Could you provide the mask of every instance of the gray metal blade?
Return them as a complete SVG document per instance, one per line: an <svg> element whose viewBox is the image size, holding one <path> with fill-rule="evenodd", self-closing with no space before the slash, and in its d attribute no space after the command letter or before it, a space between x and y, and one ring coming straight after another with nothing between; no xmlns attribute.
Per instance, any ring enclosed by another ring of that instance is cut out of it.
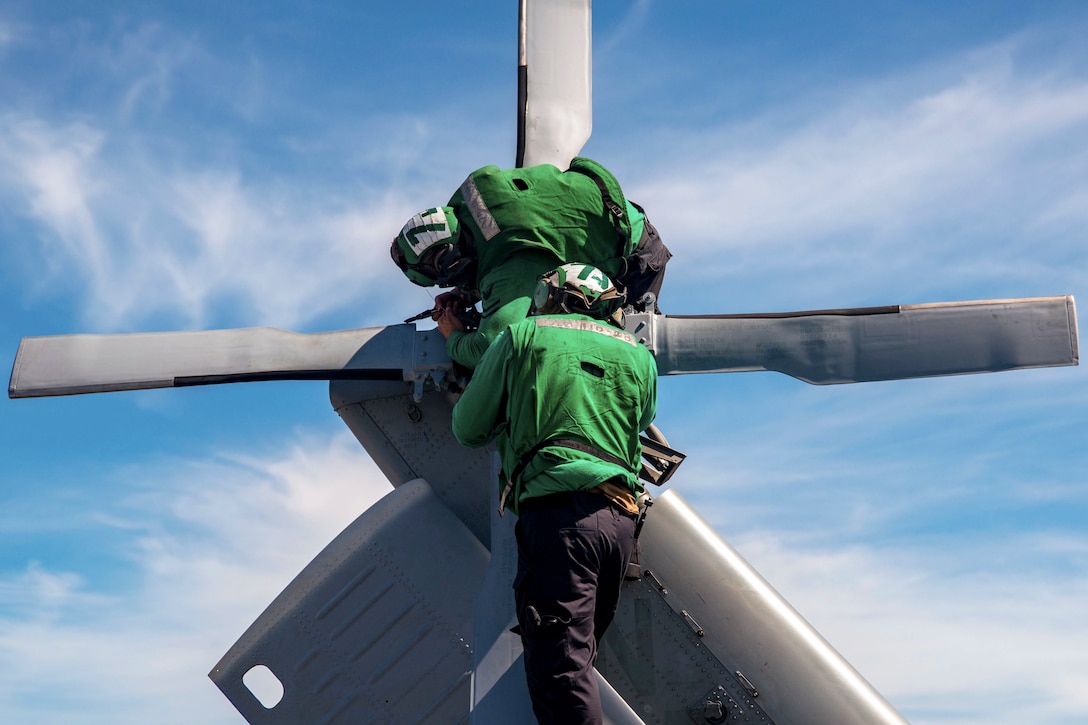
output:
<svg viewBox="0 0 1088 725"><path fill-rule="evenodd" d="M655 353L660 374L774 370L814 384L861 382L1079 364L1078 332L1072 296L1014 300L999 300L757 315L677 316L630 315L627 327ZM303 334L269 328L110 335L71 335L23 338L9 382L9 397L18 398L252 381L293 379L411 381L424 372L444 373L452 367L440 335L432 331L416 331L414 324Z"/></svg>
<svg viewBox="0 0 1088 725"><path fill-rule="evenodd" d="M591 44L591 23L590 0L522 0L520 4L519 41L519 90L517 167L548 163L565 170L588 139L592 129Z"/></svg>
<svg viewBox="0 0 1088 725"><path fill-rule="evenodd" d="M297 725L301 723L465 723L469 711L473 601L489 560L488 552L421 479L401 486L363 513L298 575L208 674L251 725ZM259 665L267 668L284 688L281 701L264 704L248 686L245 675Z"/></svg>
<svg viewBox="0 0 1088 725"><path fill-rule="evenodd" d="M9 397L16 398L266 380L299 379L344 379L409 380L414 359L427 358L448 365L440 334L416 333L414 325L390 326L308 334L293 333L271 328L251 328L226 330L105 335L71 335L24 338L20 344L9 385Z"/></svg>
<svg viewBox="0 0 1088 725"><path fill-rule="evenodd" d="M856 670L672 489L655 498L639 540L642 579L625 583L615 620L603 639L597 667L635 711L651 722L834 723L838 725L906 725L906 721ZM715 701L721 705L721 719L711 718L705 706Z"/></svg>
<svg viewBox="0 0 1088 725"><path fill-rule="evenodd" d="M944 303L759 315L731 315L694 317L631 315L626 326L655 353L660 374L757 371L777 371L816 385L915 378L1078 364L1079 356L1075 306L1072 296L1039 298Z"/></svg>

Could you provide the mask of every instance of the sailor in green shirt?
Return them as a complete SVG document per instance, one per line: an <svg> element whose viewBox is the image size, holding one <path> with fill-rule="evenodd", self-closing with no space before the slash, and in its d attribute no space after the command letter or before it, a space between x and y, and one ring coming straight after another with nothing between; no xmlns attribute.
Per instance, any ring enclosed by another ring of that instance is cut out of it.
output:
<svg viewBox="0 0 1088 725"><path fill-rule="evenodd" d="M417 285L457 288L437 297L433 317L447 340L447 350L452 360L473 369L491 343L507 326L527 317L535 283L542 274L565 262L587 261L613 278L636 310L655 309L670 253L640 207L628 201L614 176L596 161L578 157L565 172L550 164L505 170L489 165L472 173L444 207L433 208L412 217L393 241L390 252L397 266ZM466 331L457 314L481 299L482 317L478 330Z"/></svg>
<svg viewBox="0 0 1088 725"><path fill-rule="evenodd" d="M638 434L651 424L656 411L656 364L650 352L622 329L622 297L604 274L588 264L566 264L541 278L534 294L534 312L542 313L511 325L490 346L453 411L453 432L462 444L475 448L495 441L507 480L501 483L503 504L517 513L518 569L514 584L516 610L524 648L527 680L534 710L540 723L600 723L602 715L593 667L600 638L613 619L624 574L634 549L641 446Z"/></svg>

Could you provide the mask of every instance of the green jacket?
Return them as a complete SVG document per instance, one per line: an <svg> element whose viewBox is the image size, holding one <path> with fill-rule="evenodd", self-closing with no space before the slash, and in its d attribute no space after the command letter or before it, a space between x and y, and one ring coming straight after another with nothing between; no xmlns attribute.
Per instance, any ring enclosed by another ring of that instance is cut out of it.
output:
<svg viewBox="0 0 1088 725"><path fill-rule="evenodd" d="M641 446L637 435L652 423L656 412L657 369L652 354L628 333L583 315L553 315L528 318L506 329L489 348L453 411L452 432L463 445L476 448L495 440L506 476L516 469L523 455L543 441L559 438L577 440L626 463L624 467L579 450L556 446L545 447L527 463L512 495L505 504L516 512L522 500L556 492L589 488L609 480L623 483L636 495L643 490L635 472L640 466Z"/></svg>
<svg viewBox="0 0 1088 725"><path fill-rule="evenodd" d="M510 324L526 317L539 276L567 262L583 262L596 266L614 280L625 271L625 258L632 253L643 233L644 215L626 200L616 178L602 166L587 158L574 158L570 168L586 170L601 180L612 199L623 206L626 212L619 218L608 213L595 179L577 171L562 172L551 164L504 170L489 165L472 173L449 201L463 230L473 239L477 261L476 287L482 298L483 314L478 331L452 333L446 347L451 358L467 367L474 368L491 342Z"/></svg>

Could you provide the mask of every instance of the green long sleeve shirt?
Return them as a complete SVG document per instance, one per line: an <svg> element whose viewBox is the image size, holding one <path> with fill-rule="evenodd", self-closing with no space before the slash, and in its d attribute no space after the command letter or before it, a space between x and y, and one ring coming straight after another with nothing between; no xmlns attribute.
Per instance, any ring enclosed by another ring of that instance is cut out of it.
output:
<svg viewBox="0 0 1088 725"><path fill-rule="evenodd" d="M642 234L646 217L625 199L617 181L607 170L589 159L576 158L571 165L593 170L607 185L610 195L627 209L619 233L604 207L600 191L593 179L578 172L563 172L551 165L502 170L492 165L473 171L448 203L461 222L463 233L472 235L478 260L476 286L482 300L482 318L478 331L451 333L446 346L450 358L469 368L475 368L490 343L509 325L526 317L539 276L567 262L583 262L598 267L613 280L625 271L625 258L632 252Z"/></svg>
<svg viewBox="0 0 1088 725"><path fill-rule="evenodd" d="M447 352L452 359L470 368L475 368L492 342L509 326L525 319L529 313L536 284L540 277L561 264L551 253L535 249L525 249L508 257L504 264L478 279L482 302L482 312L478 329L470 332L453 331L447 341Z"/></svg>
<svg viewBox="0 0 1088 725"><path fill-rule="evenodd" d="M515 470L522 456L542 441L558 438L578 440L628 464L620 467L584 451L556 446L545 447L528 462L507 505L516 511L522 500L551 493L591 488L609 480L626 485L636 496L643 489L635 473L640 465L641 446L637 436L653 421L656 411L657 366L650 352L626 332L579 314L530 317L507 328L487 350L453 412L453 433L461 443L476 448L495 441L506 475Z"/></svg>

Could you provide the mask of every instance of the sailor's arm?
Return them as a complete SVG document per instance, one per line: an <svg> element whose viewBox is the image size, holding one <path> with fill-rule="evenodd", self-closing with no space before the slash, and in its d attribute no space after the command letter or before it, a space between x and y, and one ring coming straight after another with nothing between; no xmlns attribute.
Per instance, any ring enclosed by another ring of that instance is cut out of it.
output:
<svg viewBox="0 0 1088 725"><path fill-rule="evenodd" d="M479 282L482 299L482 314L478 330L467 331L452 329L447 337L447 352L453 360L471 369L477 366L491 343L510 325L519 322L528 316L534 290L540 277L556 266L556 258L549 253L536 250L522 250L506 258L500 266L484 275Z"/></svg>
<svg viewBox="0 0 1088 725"><path fill-rule="evenodd" d="M452 430L459 443L472 448L481 447L492 441L506 424L506 412L507 394L505 385L507 370L513 348L510 334L500 334L481 361L464 392L452 410Z"/></svg>
<svg viewBox="0 0 1088 725"><path fill-rule="evenodd" d="M531 300L530 296L519 296L494 309L489 309L489 302L495 303L501 301L494 298L484 301L480 324L477 330L467 331L453 327L447 337L447 352L451 359L471 369L478 365L491 344L509 325L517 323L528 316Z"/></svg>

